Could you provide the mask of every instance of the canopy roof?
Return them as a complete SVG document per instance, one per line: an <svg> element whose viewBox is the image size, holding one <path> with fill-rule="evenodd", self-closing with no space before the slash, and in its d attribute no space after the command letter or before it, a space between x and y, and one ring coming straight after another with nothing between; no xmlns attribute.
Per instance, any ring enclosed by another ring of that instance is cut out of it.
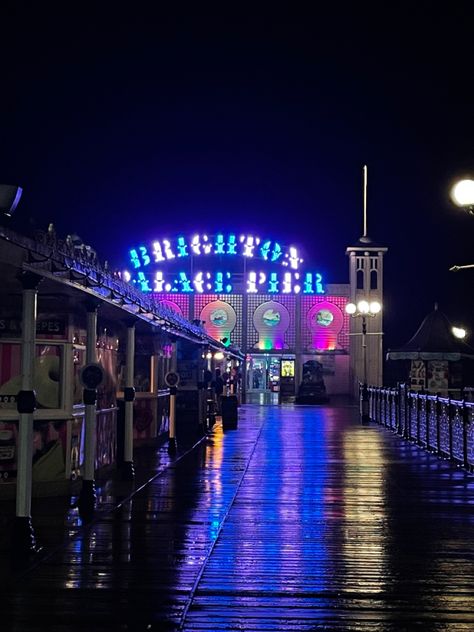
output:
<svg viewBox="0 0 474 632"><path fill-rule="evenodd" d="M209 336L201 326L189 321L175 312L156 302L153 298L123 280L108 268L107 264L101 265L92 249L86 246L81 249L76 248L72 239L58 240L51 224L48 233L37 231L34 240L0 225L0 277L2 281L0 288L0 299L6 305L11 303L20 290L18 275L22 272L31 272L44 278L39 291L51 297L56 297L58 304L66 304L68 297L77 301L95 299L102 304L101 312L115 320L123 322L131 317L146 330L156 330L203 345L224 351L228 354L243 360L244 354L236 347L227 347L221 342Z"/></svg>
<svg viewBox="0 0 474 632"><path fill-rule="evenodd" d="M406 344L399 349L388 351L387 360L404 360L408 359L460 361L462 357L474 359L474 349L464 342L454 337L451 324L445 314L439 310L435 303L435 309L427 315L414 335Z"/></svg>

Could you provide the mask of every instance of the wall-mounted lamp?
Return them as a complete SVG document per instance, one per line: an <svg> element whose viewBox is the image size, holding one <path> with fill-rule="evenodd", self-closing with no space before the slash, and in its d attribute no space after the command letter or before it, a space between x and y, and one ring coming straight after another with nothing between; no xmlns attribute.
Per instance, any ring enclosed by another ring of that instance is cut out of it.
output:
<svg viewBox="0 0 474 632"><path fill-rule="evenodd" d="M11 216L14 212L20 200L23 191L21 187L13 185L0 185L0 213L6 216Z"/></svg>

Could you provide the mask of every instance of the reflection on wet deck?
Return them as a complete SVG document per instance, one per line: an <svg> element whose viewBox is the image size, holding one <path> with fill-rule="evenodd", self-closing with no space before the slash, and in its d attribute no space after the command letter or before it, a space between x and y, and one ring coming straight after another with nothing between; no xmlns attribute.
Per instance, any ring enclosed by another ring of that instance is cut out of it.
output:
<svg viewBox="0 0 474 632"><path fill-rule="evenodd" d="M249 404L268 405L278 405L279 401L279 392L263 391L248 391L246 395L246 400Z"/></svg>
<svg viewBox="0 0 474 632"><path fill-rule="evenodd" d="M474 532L473 477L440 461L377 426L360 426L356 412L350 408L270 407L243 406L238 430L222 433L220 428L203 444L167 470L117 511L101 518L86 534L78 537L9 588L5 629L28 631L47 624L49 630L148 630L293 630L473 630L474 620L472 537Z"/></svg>

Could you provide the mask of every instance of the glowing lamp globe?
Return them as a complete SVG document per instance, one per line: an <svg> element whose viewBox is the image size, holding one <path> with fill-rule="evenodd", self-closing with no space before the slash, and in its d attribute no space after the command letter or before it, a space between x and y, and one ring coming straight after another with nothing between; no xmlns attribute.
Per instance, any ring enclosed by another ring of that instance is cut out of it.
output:
<svg viewBox="0 0 474 632"><path fill-rule="evenodd" d="M369 306L369 310L371 314L377 314L381 311L382 307L380 303L377 301L372 301Z"/></svg>
<svg viewBox="0 0 474 632"><path fill-rule="evenodd" d="M455 337L459 339L464 339L466 336L466 331L464 328L456 327L452 327L452 332Z"/></svg>
<svg viewBox="0 0 474 632"><path fill-rule="evenodd" d="M474 180L470 179L463 179L454 185L451 191L451 197L454 203L459 206L470 206L474 205Z"/></svg>
<svg viewBox="0 0 474 632"><path fill-rule="evenodd" d="M346 303L345 309L346 313L350 315L355 314L355 313L357 309L356 305L353 303L348 303L347 305Z"/></svg>
<svg viewBox="0 0 474 632"><path fill-rule="evenodd" d="M362 314L368 314L369 312L370 307L368 302L364 300L360 300L357 305L358 311Z"/></svg>

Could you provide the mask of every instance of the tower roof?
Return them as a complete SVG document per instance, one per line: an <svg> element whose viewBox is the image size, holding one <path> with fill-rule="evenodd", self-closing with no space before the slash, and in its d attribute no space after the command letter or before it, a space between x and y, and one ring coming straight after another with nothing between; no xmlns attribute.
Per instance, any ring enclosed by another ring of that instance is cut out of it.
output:
<svg viewBox="0 0 474 632"><path fill-rule="evenodd" d="M346 252L355 251L375 250L385 252L389 249L378 242L374 242L369 236L361 236L355 244L347 247Z"/></svg>
<svg viewBox="0 0 474 632"><path fill-rule="evenodd" d="M387 359L392 360L414 359L433 360L445 360L456 361L462 358L470 358L474 359L474 349L461 340L455 338L452 333L452 326L445 314L438 309L437 304L435 304L435 309L425 317L418 329L409 341L399 349L395 350L390 350L387 355Z"/></svg>

